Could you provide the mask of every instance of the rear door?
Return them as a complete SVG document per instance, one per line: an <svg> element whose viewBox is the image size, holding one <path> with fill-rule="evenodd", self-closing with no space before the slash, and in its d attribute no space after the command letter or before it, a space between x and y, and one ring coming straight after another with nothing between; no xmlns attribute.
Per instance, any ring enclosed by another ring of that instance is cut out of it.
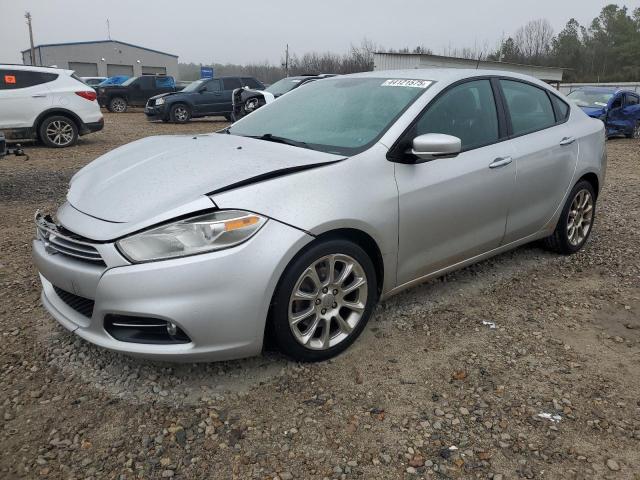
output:
<svg viewBox="0 0 640 480"><path fill-rule="evenodd" d="M228 113L233 112L232 99L232 94L234 89L243 87L238 77L231 77L222 79L223 89L221 103L219 112Z"/></svg>
<svg viewBox="0 0 640 480"><path fill-rule="evenodd" d="M496 104L491 79L470 80L453 87L435 99L394 149L404 152L410 149L411 142L416 136L429 133L442 133L461 138L463 151L453 158L442 158L419 163L395 163L395 172L399 195L399 244L397 282L403 284L499 247L504 235L509 203L515 184L515 166L511 161L513 153L510 143L504 140L506 132Z"/></svg>
<svg viewBox="0 0 640 480"><path fill-rule="evenodd" d="M561 207L563 198L571 185L578 158L578 142L566 124L570 111L569 106L561 99L541 87L523 81L502 79L500 83L504 97L511 140L514 150L517 183L511 203L504 243L509 243L537 233L551 220L557 209Z"/></svg>
<svg viewBox="0 0 640 480"><path fill-rule="evenodd" d="M32 128L38 115L52 105L53 101L48 85L60 76L56 73L7 69L0 69L0 129Z"/></svg>

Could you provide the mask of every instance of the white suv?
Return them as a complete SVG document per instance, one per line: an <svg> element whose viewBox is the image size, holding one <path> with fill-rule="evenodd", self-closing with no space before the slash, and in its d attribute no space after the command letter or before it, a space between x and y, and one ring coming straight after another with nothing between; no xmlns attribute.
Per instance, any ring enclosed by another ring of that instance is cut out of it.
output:
<svg viewBox="0 0 640 480"><path fill-rule="evenodd" d="M76 144L78 136L101 130L104 125L104 119L96 99L96 92L74 75L73 71L55 68L0 64L0 132L4 132L8 140L29 139L40 139L46 146L59 148Z"/></svg>

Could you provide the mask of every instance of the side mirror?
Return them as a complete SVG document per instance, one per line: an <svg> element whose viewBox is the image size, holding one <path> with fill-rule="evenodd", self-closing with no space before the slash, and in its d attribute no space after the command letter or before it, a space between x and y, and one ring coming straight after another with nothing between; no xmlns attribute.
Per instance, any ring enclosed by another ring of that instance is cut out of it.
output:
<svg viewBox="0 0 640 480"><path fill-rule="evenodd" d="M444 134L431 133L418 136L413 139L411 153L422 160L432 160L437 158L450 157L455 156L461 152L461 139L457 137Z"/></svg>

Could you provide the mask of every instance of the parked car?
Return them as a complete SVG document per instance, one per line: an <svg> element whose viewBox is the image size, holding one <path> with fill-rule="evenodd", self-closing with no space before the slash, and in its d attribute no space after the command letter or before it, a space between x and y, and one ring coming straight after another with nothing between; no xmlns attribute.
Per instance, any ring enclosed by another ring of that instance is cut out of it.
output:
<svg viewBox="0 0 640 480"><path fill-rule="evenodd" d="M81 80L86 84L94 88L96 87L107 79L106 77L80 77Z"/></svg>
<svg viewBox="0 0 640 480"><path fill-rule="evenodd" d="M623 135L629 138L640 138L640 97L636 92L607 87L584 87L572 91L567 97L576 103L589 117L600 119L605 123L607 136Z"/></svg>
<svg viewBox="0 0 640 480"><path fill-rule="evenodd" d="M129 106L144 106L149 98L159 94L175 92L176 88L174 77L162 75L144 75L137 77L132 77L125 81L120 85L111 85L101 86L97 88L99 106L106 107L110 112L119 113L127 112L126 111Z"/></svg>
<svg viewBox="0 0 640 480"><path fill-rule="evenodd" d="M236 119L241 118L249 113L283 95L301 86L320 79L333 77L333 74L311 74L284 78L269 86L263 89L254 89L248 86L238 89L233 92L233 110Z"/></svg>
<svg viewBox="0 0 640 480"><path fill-rule="evenodd" d="M188 122L192 118L208 116L224 116L230 121L233 110L232 94L235 89L245 86L255 89L260 89L264 88L261 82L251 77L228 76L212 79L203 79L195 81L181 91L173 93L165 93L151 97L145 107L145 113L149 120L159 120L180 123Z"/></svg>
<svg viewBox="0 0 640 480"><path fill-rule="evenodd" d="M535 240L564 255L582 250L591 232L606 163L604 127L543 82L524 75L486 70L429 69L363 73L318 81L288 94L215 134L148 137L118 148L81 169L71 180L66 202L59 208L56 219L38 214L33 253L43 286L42 303L61 324L88 341L116 351L163 360L204 360L237 358L260 353L266 331L285 354L302 361L327 360L347 348L363 330L377 301L424 281Z"/></svg>
<svg viewBox="0 0 640 480"><path fill-rule="evenodd" d="M125 75L119 75L115 76L109 77L99 84L99 86L118 85L120 85L130 78L129 76Z"/></svg>
<svg viewBox="0 0 640 480"><path fill-rule="evenodd" d="M7 140L39 140L47 146L56 148L72 146L77 142L78 136L101 130L104 125L103 117L96 99L96 92L74 75L73 71L55 68L17 65L0 65L0 131L4 132Z"/></svg>

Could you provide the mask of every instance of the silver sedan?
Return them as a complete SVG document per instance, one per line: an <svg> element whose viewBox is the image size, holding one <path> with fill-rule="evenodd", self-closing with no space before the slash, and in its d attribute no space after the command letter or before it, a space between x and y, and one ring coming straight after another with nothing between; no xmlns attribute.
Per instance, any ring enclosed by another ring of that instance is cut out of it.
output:
<svg viewBox="0 0 640 480"><path fill-rule="evenodd" d="M71 180L67 200L54 216L37 214L33 254L43 287L42 303L62 325L88 341L119 352L165 360L220 360L260 354L267 333L287 356L304 361L326 360L347 348L363 331L376 302L411 286L537 239L559 254L575 254L585 245L594 224L596 201L605 177L604 124L587 116L551 87L530 77L504 72L452 69L431 69L367 73L326 79L298 89L246 117L221 132L211 134L149 137L115 149L80 170Z"/></svg>

